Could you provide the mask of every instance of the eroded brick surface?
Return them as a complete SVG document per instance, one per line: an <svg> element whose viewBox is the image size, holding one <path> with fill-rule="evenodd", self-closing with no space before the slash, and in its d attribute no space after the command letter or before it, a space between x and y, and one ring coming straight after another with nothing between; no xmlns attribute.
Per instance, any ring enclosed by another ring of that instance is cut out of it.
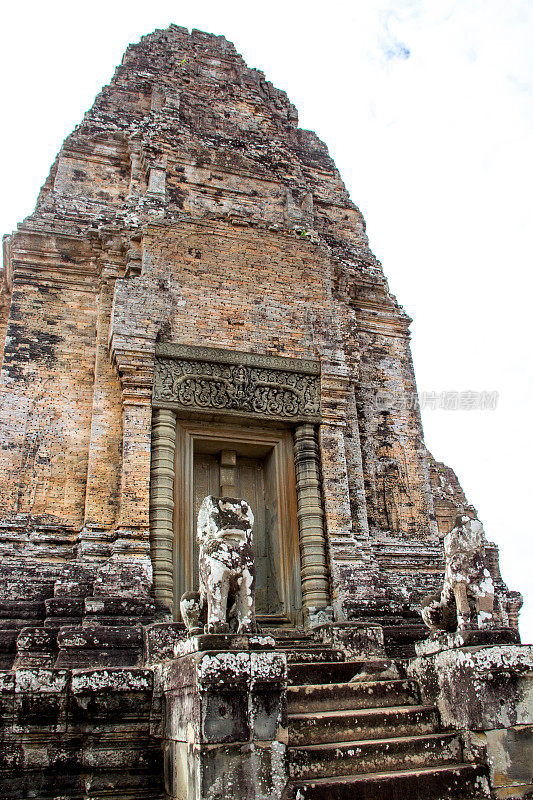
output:
<svg viewBox="0 0 533 800"><path fill-rule="evenodd" d="M6 691L2 690L2 713L6 718L6 797L48 796L55 791L66 797L145 797L146 785L163 792L160 766L161 690L141 683L142 663L171 659L184 633L163 616L151 633L141 630L161 613L154 602L150 531L151 406L156 344L191 345L320 362L319 476L331 607L336 621L357 620L383 625L385 645L393 655L411 652L413 640L425 634L418 615L422 596L440 589L444 565L439 533L445 532L466 500L452 470L434 461L424 445L409 343L409 319L389 290L382 268L370 250L361 213L350 198L324 143L314 133L298 128L296 108L259 70L249 69L226 39L172 26L129 47L112 80L64 144L39 195L36 209L5 242L0 312L0 341L5 341L0 381L0 636ZM488 542L485 551L496 589L495 615L499 623L516 627L521 599L507 588L499 573L497 548ZM268 750L256 759L278 764L283 754ZM241 739L232 757L239 773ZM11 689L9 669L20 666ZM122 766L114 756L121 746L125 753ZM180 758L187 759L186 745L180 742Z"/></svg>

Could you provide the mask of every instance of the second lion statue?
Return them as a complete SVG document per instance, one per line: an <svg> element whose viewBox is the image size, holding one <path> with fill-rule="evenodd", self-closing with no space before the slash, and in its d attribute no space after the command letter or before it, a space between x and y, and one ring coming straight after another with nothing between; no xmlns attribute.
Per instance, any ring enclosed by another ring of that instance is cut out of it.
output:
<svg viewBox="0 0 533 800"><path fill-rule="evenodd" d="M187 592L182 596L180 606L182 617L190 635L205 633L252 633L256 631L255 608L255 569L253 547L253 530L254 516L248 503L241 499L226 497L216 497L209 495L203 499L198 515L197 536L200 545L199 558L199 592Z"/></svg>
<svg viewBox="0 0 533 800"><path fill-rule="evenodd" d="M422 618L431 631L436 633L442 630L452 632L456 630L460 631L472 628L482 629L493 626L494 584L488 567L485 551L485 536L482 525L473 506L467 506L462 509L453 526L443 537L444 543L445 569L444 584L440 595L432 595L422 599Z"/></svg>

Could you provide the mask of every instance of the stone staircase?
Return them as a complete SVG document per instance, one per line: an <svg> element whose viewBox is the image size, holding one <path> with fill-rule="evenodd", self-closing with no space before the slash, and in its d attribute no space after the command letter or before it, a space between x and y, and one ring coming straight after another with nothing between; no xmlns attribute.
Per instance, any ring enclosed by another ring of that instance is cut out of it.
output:
<svg viewBox="0 0 533 800"><path fill-rule="evenodd" d="M344 660L341 652L315 643L303 634L276 631L277 648L286 651L289 665L288 708L289 762L292 796L297 800L420 800L464 800L489 796L487 767L483 764L465 763L460 738L456 733L440 730L437 708L421 704L417 682L401 678L389 661L377 659Z"/></svg>

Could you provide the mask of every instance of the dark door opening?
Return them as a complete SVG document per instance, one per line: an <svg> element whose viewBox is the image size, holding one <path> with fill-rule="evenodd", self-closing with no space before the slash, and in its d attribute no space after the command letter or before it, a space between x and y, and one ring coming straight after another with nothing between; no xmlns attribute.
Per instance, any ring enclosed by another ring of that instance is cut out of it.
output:
<svg viewBox="0 0 533 800"><path fill-rule="evenodd" d="M284 611L281 596L281 588L279 584L281 573L275 470L273 462L273 449L263 457L255 457L243 455L234 451L228 451L234 453L233 482L230 491L233 496L246 500L251 507L254 514L254 544L256 575L256 614L260 617L281 615ZM193 481L193 500L194 506L193 519L196 520L201 503L205 496L211 494L215 495L226 494L226 485L222 492L221 467L221 452L216 454L196 452L194 456ZM198 543L195 538L193 559L194 567L194 584L198 583Z"/></svg>

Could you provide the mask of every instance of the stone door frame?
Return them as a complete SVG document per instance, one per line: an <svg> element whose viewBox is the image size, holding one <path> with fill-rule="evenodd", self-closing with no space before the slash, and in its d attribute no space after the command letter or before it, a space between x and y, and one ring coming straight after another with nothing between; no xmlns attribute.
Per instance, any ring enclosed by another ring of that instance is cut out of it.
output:
<svg viewBox="0 0 533 800"><path fill-rule="evenodd" d="M221 439L221 430L230 428L245 442L270 441L273 447L287 447L292 434L295 475L296 512L301 568L300 578L304 616L327 607L330 601L318 441L316 424L320 422L320 362L258 355L196 346L161 344L156 346L153 399L150 504L150 539L155 599L159 609L169 617L175 617L178 600L175 594L189 565L180 562L176 525L190 525L190 520L175 523L175 509L192 508L182 493L192 489L192 456L195 438L210 436ZM291 530L285 508L283 518ZM287 588L295 584L288 579ZM278 481L283 477L281 466Z"/></svg>
<svg viewBox="0 0 533 800"><path fill-rule="evenodd" d="M273 452L276 483L278 526L280 537L280 576L281 600L287 613L268 621L274 624L301 623L301 591L300 578L301 570L297 515L297 501L292 436L289 430L268 430L230 426L214 423L208 424L188 420L176 419L174 511L174 552L173 609L174 617L178 616L179 598L183 592L196 588L190 585L192 545L192 538L195 534L195 520L190 517L193 506L193 479L194 455L198 445L206 444L219 445L221 449L261 446Z"/></svg>

